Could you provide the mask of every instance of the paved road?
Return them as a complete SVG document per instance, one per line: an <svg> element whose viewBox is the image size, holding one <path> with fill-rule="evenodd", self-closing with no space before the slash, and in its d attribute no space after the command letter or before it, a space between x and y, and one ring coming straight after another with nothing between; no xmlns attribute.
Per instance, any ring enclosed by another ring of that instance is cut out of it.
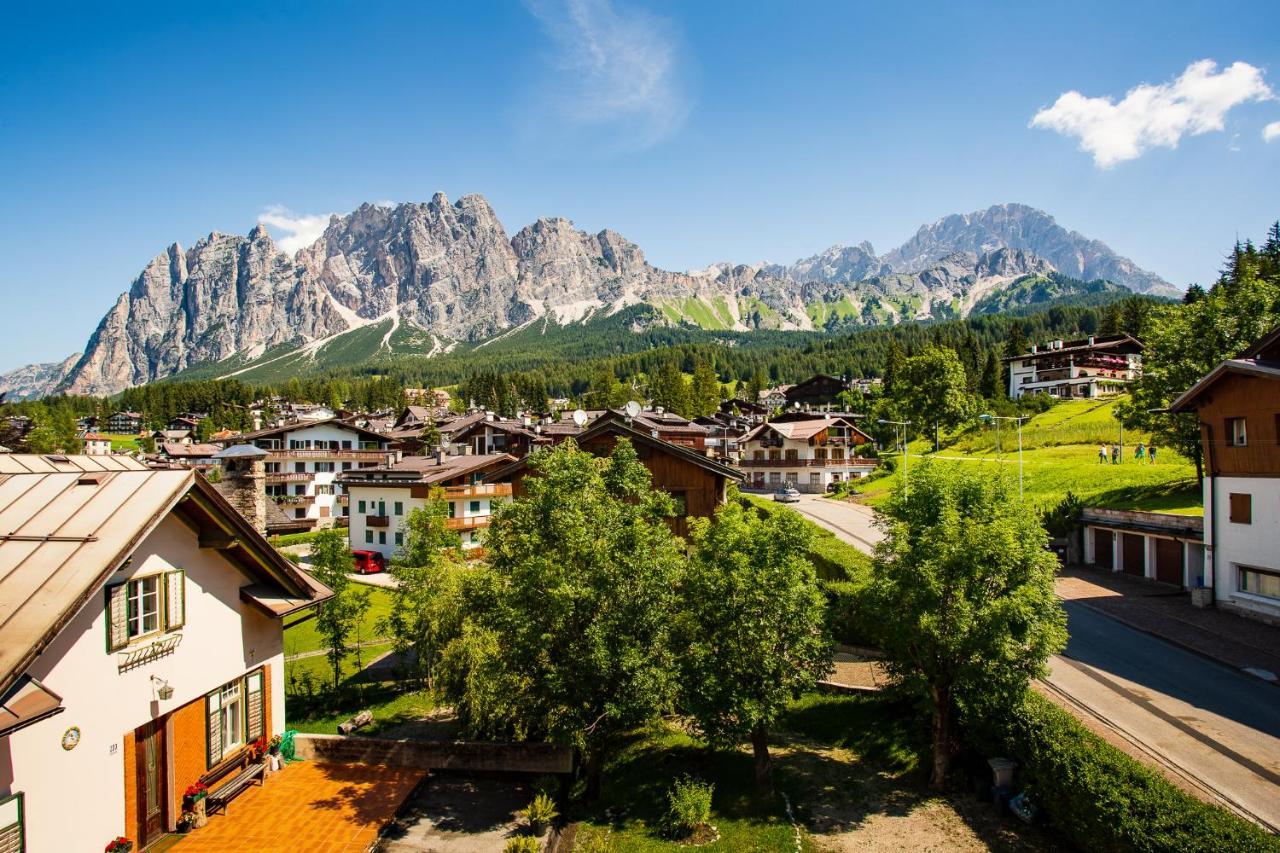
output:
<svg viewBox="0 0 1280 853"><path fill-rule="evenodd" d="M1096 717L1162 766L1205 794L1280 831L1280 694L1275 687L1121 624L1081 604L1067 601L1070 641L1063 655L1052 658L1047 683L1063 702ZM868 508L806 495L792 508L866 552L880 537Z"/></svg>

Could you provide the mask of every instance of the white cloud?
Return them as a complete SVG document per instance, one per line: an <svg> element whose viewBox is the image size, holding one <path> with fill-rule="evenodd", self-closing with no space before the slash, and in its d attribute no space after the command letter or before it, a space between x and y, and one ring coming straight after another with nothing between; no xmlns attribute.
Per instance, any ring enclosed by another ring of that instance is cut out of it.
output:
<svg viewBox="0 0 1280 853"><path fill-rule="evenodd" d="M1048 129L1079 139L1081 149L1092 154L1096 165L1104 169L1138 157L1151 147L1176 148L1183 135L1193 136L1224 129L1224 118L1230 109L1245 102L1266 100L1275 97L1260 69L1243 62L1236 62L1219 72L1214 60L1201 60L1188 66L1181 76L1171 82L1157 85L1142 84L1132 89L1118 103L1108 96L1088 97L1075 90L1064 93L1051 106L1037 112L1030 122L1031 127Z"/></svg>
<svg viewBox="0 0 1280 853"><path fill-rule="evenodd" d="M645 148L667 139L680 128L689 112L689 100L680 79L680 36L671 22L641 10L614 4L611 0L527 0L526 4L551 40L550 77L539 82L532 107L541 113L541 124L555 130L560 123L607 132L631 147Z"/></svg>
<svg viewBox="0 0 1280 853"><path fill-rule="evenodd" d="M1269 143L1280 138L1280 121L1276 121L1268 124L1263 128L1262 135L1265 142Z"/></svg>
<svg viewBox="0 0 1280 853"><path fill-rule="evenodd" d="M291 255L315 242L323 233L328 224L331 214L296 215L286 207L279 205L272 205L265 209L258 217L259 222L279 231L284 232L284 236L276 236L277 247Z"/></svg>

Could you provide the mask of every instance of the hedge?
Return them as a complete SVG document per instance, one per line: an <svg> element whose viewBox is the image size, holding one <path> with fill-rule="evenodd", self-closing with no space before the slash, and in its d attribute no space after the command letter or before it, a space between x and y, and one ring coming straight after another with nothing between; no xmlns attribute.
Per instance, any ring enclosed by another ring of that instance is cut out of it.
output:
<svg viewBox="0 0 1280 853"><path fill-rule="evenodd" d="M1183 853L1238 851L1280 851L1280 839L1222 808L1202 802L1179 789L1159 773L1128 756L1089 731L1065 711L1038 693L1030 693L1022 706L1010 715L1000 733L979 733L976 739L994 745L1016 760L1029 797L1058 829L1086 851L1177 851Z"/></svg>
<svg viewBox="0 0 1280 853"><path fill-rule="evenodd" d="M309 531L297 533L272 536L268 538L269 543L276 547L282 547L310 542L314 540L319 534L326 531Z"/></svg>

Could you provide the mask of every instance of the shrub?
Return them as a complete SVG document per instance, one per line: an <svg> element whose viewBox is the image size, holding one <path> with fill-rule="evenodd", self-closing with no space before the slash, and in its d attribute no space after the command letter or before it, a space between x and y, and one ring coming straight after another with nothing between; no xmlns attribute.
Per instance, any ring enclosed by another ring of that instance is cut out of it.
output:
<svg viewBox="0 0 1280 853"><path fill-rule="evenodd" d="M713 785L685 776L675 782L668 794L669 805L667 822L673 832L685 837L710 824L711 804L714 789Z"/></svg>
<svg viewBox="0 0 1280 853"><path fill-rule="evenodd" d="M526 808L520 812L520 816L536 831L542 827L550 823L559 815L553 799L545 793L538 793Z"/></svg>
<svg viewBox="0 0 1280 853"><path fill-rule="evenodd" d="M1068 536L1074 529L1078 523L1083 505L1083 501L1072 493L1068 491L1062 500L1055 506L1046 511L1043 516L1043 525L1052 538L1062 538Z"/></svg>
<svg viewBox="0 0 1280 853"><path fill-rule="evenodd" d="M507 840L502 853L542 853L542 845L540 840L536 838L528 836L516 836Z"/></svg>
<svg viewBox="0 0 1280 853"><path fill-rule="evenodd" d="M275 547L282 547L310 542L325 531L310 531L292 534L279 535L268 537L268 541Z"/></svg>
<svg viewBox="0 0 1280 853"><path fill-rule="evenodd" d="M1022 706L1005 719L1000 732L978 733L987 746L1001 749L1018 761L1030 797L1046 814L1051 822L1083 849L1094 851L1225 851L1280 851L1280 840L1255 825L1216 806L1206 804L1186 794L1160 775L1101 740L1048 700L1032 692Z"/></svg>

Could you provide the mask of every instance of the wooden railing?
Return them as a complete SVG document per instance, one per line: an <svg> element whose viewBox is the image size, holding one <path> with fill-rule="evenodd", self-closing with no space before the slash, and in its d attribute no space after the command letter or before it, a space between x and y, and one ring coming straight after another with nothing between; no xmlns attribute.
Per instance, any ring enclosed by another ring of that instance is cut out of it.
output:
<svg viewBox="0 0 1280 853"><path fill-rule="evenodd" d="M461 486L450 486L444 488L444 498L449 499L481 497L510 497L512 493L512 485L508 483L497 483L493 484L480 484Z"/></svg>
<svg viewBox="0 0 1280 853"><path fill-rule="evenodd" d="M389 526L389 517L385 515L366 515L366 526L373 528L385 528Z"/></svg>
<svg viewBox="0 0 1280 853"><path fill-rule="evenodd" d="M352 449L270 449L268 461L274 460L291 459L299 460L384 462L391 455L391 451L382 450Z"/></svg>
<svg viewBox="0 0 1280 853"><path fill-rule="evenodd" d="M858 457L845 459L796 459L766 460L744 459L739 462L739 466L743 468L787 468L826 467L877 466L877 460Z"/></svg>
<svg viewBox="0 0 1280 853"><path fill-rule="evenodd" d="M452 530L463 530L479 528L488 526L490 521L490 515L473 516L450 518L446 520L446 528Z"/></svg>
<svg viewBox="0 0 1280 853"><path fill-rule="evenodd" d="M302 472L267 472L265 478L267 483L309 482L314 478L314 474Z"/></svg>

